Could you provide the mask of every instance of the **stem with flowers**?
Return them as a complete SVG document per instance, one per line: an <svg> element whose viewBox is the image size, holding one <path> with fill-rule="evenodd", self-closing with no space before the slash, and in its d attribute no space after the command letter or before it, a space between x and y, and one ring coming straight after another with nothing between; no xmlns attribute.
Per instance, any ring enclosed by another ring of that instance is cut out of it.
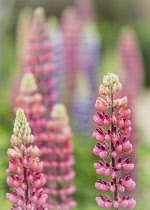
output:
<svg viewBox="0 0 150 210"><path fill-rule="evenodd" d="M112 88L111 90L111 98L110 96L111 100L111 106L112 104L111 111L111 117L114 112L113 97ZM114 196L114 200L117 196L118 198L117 187L116 182L116 178L115 177L113 181L114 183L115 189ZM112 162L112 168L115 168L115 160L112 156L111 158ZM111 133L113 133L114 127L114 125L111 121ZM114 144L111 140L111 151L113 149L114 145ZM115 210L119 210L117 209L119 208L115 209Z"/></svg>
<svg viewBox="0 0 150 210"><path fill-rule="evenodd" d="M73 134L69 125L69 117L66 109L63 104L55 104L50 114L50 118L47 123L48 135L48 143L47 141L40 147L42 155L41 157L44 164L45 170L45 175L47 182L45 186L44 191L49 195L49 199L47 201L47 205L49 209L55 209L64 210L64 209L68 210L75 207L76 203L70 196L75 190L75 186L69 182L74 179L75 173L72 167L74 164L74 158L72 154L73 148L73 144L71 140ZM50 146L49 150L47 145L51 145Z"/></svg>
<svg viewBox="0 0 150 210"><path fill-rule="evenodd" d="M130 157L123 157L128 155L133 151L133 147L129 140L130 134L132 129L131 126L130 116L131 112L130 109L126 109L128 100L126 96L120 99L114 100L114 94L122 89L122 86L119 80L118 76L112 73L108 73L105 77L104 75L103 83L100 87L99 95L106 96L106 100L100 97L96 101L95 106L98 115L93 116L94 122L99 126L93 134L94 140L95 138L98 142L93 149L93 153L102 159L93 165L96 170L96 173L99 175L108 177L107 181L99 178L95 185L96 189L101 191L106 192L110 190L113 194L113 198L112 198L106 194L104 195L99 194L99 197L96 197L96 201L99 207L109 209L114 208L114 210L118 210L120 206L121 207L131 209L135 208L136 202L130 195L121 197L121 194L125 192L125 189L129 191L135 188L136 184L128 174L128 173L132 171L134 167L134 163L130 163ZM128 175L123 177L119 177L120 171ZM108 127L106 129L102 128L102 126ZM111 161L109 163L109 157L111 157Z"/></svg>
<svg viewBox="0 0 150 210"><path fill-rule="evenodd" d="M10 174L6 181L8 185L12 187L11 192L6 194L6 198L13 204L10 210L29 210L33 209L40 210L49 210L45 206L48 196L44 193L42 188L46 181L45 177L41 172L43 168L43 164L38 158L40 151L37 146L32 146L34 139L33 135L31 134L31 130L22 109L18 109L16 116L14 127L14 133L11 138L11 143L14 148L12 149L8 149L7 154L10 159L8 169L5 171Z"/></svg>
<svg viewBox="0 0 150 210"><path fill-rule="evenodd" d="M39 93L42 94L43 100L43 104L46 106L48 114L52 108L57 98L57 95L54 89L55 89L56 79L54 76L54 71L55 69L53 65L53 56L51 51L52 47L49 36L48 29L46 22L46 20L44 8L40 7L39 7L35 9L33 13L33 17L31 27L31 33L29 45L27 53L27 55L24 66L24 72L30 72L34 74L38 88Z"/></svg>

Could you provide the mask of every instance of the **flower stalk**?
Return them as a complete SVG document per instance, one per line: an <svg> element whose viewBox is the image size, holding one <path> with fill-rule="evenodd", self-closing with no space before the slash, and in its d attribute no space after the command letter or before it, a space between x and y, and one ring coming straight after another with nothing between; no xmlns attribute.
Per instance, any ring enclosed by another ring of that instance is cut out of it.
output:
<svg viewBox="0 0 150 210"><path fill-rule="evenodd" d="M62 104L55 104L50 115L50 119L47 124L48 132L48 142L46 141L41 147L41 151L42 155L41 157L44 164L45 173L44 173L47 180L44 190L49 196L47 203L49 209L57 209L64 210L64 209L68 210L74 207L77 203L69 196L75 191L75 187L69 182L74 179L75 173L72 168L75 161L73 155L72 157L73 144L70 140L73 135L69 125L69 118L65 106ZM51 147L48 149L47 144Z"/></svg>
<svg viewBox="0 0 150 210"><path fill-rule="evenodd" d="M120 206L121 207L131 209L135 208L137 202L130 196L121 196L121 194L125 192L125 189L129 191L135 188L136 184L129 175L122 177L119 176L120 172L127 174L134 169L134 164L130 162L130 158L124 158L124 156L128 156L133 150L133 147L129 140L130 134L132 129L131 124L130 117L131 113L130 109L126 109L128 100L127 101L127 97L122 97L124 98L114 100L114 94L122 90L122 86L117 75L110 73L104 76L103 83L100 87L100 95L105 96L106 100L100 97L96 100L95 107L97 111L98 115L95 115L93 119L95 123L99 126L95 133L93 131L93 136L98 142L93 149L93 153L101 158L101 160L94 164L94 168L95 168L98 175L106 176L108 181L99 178L95 185L96 189L104 192L108 192L110 190L113 194L112 198L106 194L104 195L99 195L99 197L96 197L96 201L99 207L109 209L114 208L114 210L118 210ZM111 161L109 163L109 157L111 157ZM106 129L102 128L104 125Z"/></svg>
<svg viewBox="0 0 150 210"><path fill-rule="evenodd" d="M27 55L25 62L24 72L29 72L33 73L38 87L38 91L42 94L43 100L43 104L46 106L48 114L52 108L57 98L57 95L54 89L56 83L56 79L54 75L54 71L55 69L53 63L52 47L49 36L48 29L46 22L45 13L44 8L40 7L34 10L32 22L31 27L31 33L30 40L28 48Z"/></svg>
<svg viewBox="0 0 150 210"><path fill-rule="evenodd" d="M13 128L14 133L11 138L11 143L14 148L12 149L8 149L7 154L10 159L8 169L5 171L10 174L6 181L8 185L12 187L11 192L6 194L6 198L13 204L10 210L30 210L34 209L39 210L49 210L45 206L48 196L44 193L42 188L46 181L45 177L41 172L43 168L43 164L38 158L40 151L37 146L32 146L34 139L33 135L31 134L31 130L22 109L18 109L14 125L14 130Z"/></svg>

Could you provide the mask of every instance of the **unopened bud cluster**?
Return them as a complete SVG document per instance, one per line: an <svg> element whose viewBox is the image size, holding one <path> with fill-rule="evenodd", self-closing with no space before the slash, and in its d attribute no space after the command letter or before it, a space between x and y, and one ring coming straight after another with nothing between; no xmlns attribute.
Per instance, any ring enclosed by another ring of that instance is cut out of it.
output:
<svg viewBox="0 0 150 210"><path fill-rule="evenodd" d="M48 196L44 193L42 188L46 181L45 177L41 172L43 168L43 164L38 158L40 151L37 146L26 146L33 142L34 139L30 140L31 136L31 131L28 123L26 120L23 110L19 109L16 114L16 118L14 128L14 133L11 139L11 142L15 149L8 149L7 154L10 159L8 169L5 171L10 174L6 181L8 185L12 187L11 192L6 194L6 198L13 204L10 210L30 210L34 209L39 210L49 210L45 206Z"/></svg>
<svg viewBox="0 0 150 210"><path fill-rule="evenodd" d="M64 209L68 210L74 207L76 204L70 196L75 190L75 188L72 184L68 183L75 177L75 173L72 168L74 163L74 159L71 154L73 150L73 145L71 141L72 133L69 124L69 118L67 114L65 106L62 104L56 104L53 108L51 114L51 119L47 122L48 135L48 139L42 140L46 143L40 146L41 158L44 164L44 174L47 180L46 185L44 189L46 193L50 196L47 202L49 209L57 209L64 210ZM49 144L49 149L48 147Z"/></svg>
<svg viewBox="0 0 150 210"><path fill-rule="evenodd" d="M24 74L24 75L21 82L20 91L24 93L29 93L36 92L37 90L37 86L35 80L35 79L32 73L28 73Z"/></svg>
<svg viewBox="0 0 150 210"><path fill-rule="evenodd" d="M115 93L121 91L122 87L121 82L120 84L118 76L112 73L108 73L105 77L104 75L103 83L104 84L100 85L100 94L103 95L110 95Z"/></svg>
<svg viewBox="0 0 150 210"><path fill-rule="evenodd" d="M11 141L12 146L21 146L22 144L25 145L23 144L33 143L34 139L33 135L31 134L31 130L29 126L29 124L26 119L24 113L24 111L20 109L19 109L17 113L16 112L16 117L14 125L14 129L13 130L14 134L12 136L10 141Z"/></svg>
<svg viewBox="0 0 150 210"><path fill-rule="evenodd" d="M125 192L125 190L129 191L135 188L136 184L128 174L130 172L134 169L134 164L130 162L130 158L124 156L129 155L133 151L133 147L129 139L132 130L130 118L131 110L126 108L128 100L127 97L122 98L114 100L114 93L121 89L121 85L119 81L118 76L110 73L108 73L104 78L103 83L100 87L100 95L106 95L106 101L100 97L96 100L95 107L97 111L97 115L95 115L93 119L95 123L99 126L93 134L93 138L97 140L97 143L93 149L93 153L102 159L93 165L96 170L96 173L99 175L108 177L110 181L106 181L100 178L97 181L95 185L96 189L105 192L111 191L115 195L111 198L107 195L101 195L95 199L99 207L109 209L113 207L116 210L120 207L132 209L136 206L136 201L130 196L125 196L121 198L121 194ZM119 172L125 173L125 176L123 178L118 176ZM109 163L109 157L111 157L111 161ZM104 125L106 128L105 130Z"/></svg>

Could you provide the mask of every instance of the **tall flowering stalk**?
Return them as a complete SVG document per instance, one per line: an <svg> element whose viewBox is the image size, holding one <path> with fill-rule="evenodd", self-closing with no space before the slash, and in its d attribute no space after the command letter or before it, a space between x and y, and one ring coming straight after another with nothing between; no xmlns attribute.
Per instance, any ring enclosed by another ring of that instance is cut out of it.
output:
<svg viewBox="0 0 150 210"><path fill-rule="evenodd" d="M117 210L121 207L131 209L135 208L136 202L130 195L124 196L122 198L121 194L125 192L125 190L129 191L135 188L136 184L129 175L125 175L124 177L120 177L119 174L121 172L127 174L133 170L134 164L130 162L130 158L124 156L128 156L133 150L132 145L129 140L131 129L132 131L130 118L131 110L126 108L128 100L126 96L120 99L114 99L114 93L121 91L122 87L117 75L109 73L105 77L104 75L103 83L100 87L99 95L106 96L106 100L100 97L96 101L95 106L98 115L93 116L94 122L99 126L93 134L93 136L98 142L93 149L93 153L101 158L98 162L94 164L94 169L95 167L97 175L102 175L108 177L107 181L99 178L95 185L96 189L106 192L110 190L113 194L113 197L108 196L107 194L103 195L99 194L99 197L96 197L96 201L99 207L109 209L113 208ZM104 125L106 129L102 128Z"/></svg>
<svg viewBox="0 0 150 210"><path fill-rule="evenodd" d="M43 102L46 106L48 110L51 110L54 104L57 97L57 95L55 91L54 92L54 87L56 80L53 75L54 67L52 63L53 56L51 52L51 48L52 48L50 41L46 23L44 9L42 8L38 8L34 11L31 29L31 33L30 42L28 49L28 51L24 72L32 72L35 76L38 88L38 90L43 96Z"/></svg>
<svg viewBox="0 0 150 210"><path fill-rule="evenodd" d="M126 87L125 90L132 96L130 97L132 101L131 103L130 101L131 105L133 101L135 101L139 92L142 88L144 83L144 65L140 47L138 41L135 31L130 27L129 26L127 27L123 27L120 33L118 48L118 51L121 62L121 66L123 70L123 75L124 75L122 83L125 84L128 80L128 85L130 85L130 87Z"/></svg>
<svg viewBox="0 0 150 210"><path fill-rule="evenodd" d="M63 104L55 104L51 113L51 118L46 125L49 130L48 137L48 142L45 138L45 144L40 147L41 154L41 158L44 164L45 175L47 182L44 191L50 196L47 202L49 210L50 209L68 210L76 205L75 201L69 196L75 191L75 187L69 183L74 177L75 173L72 168L74 163L74 159L71 154L73 149L73 144L70 140L72 136L72 133L69 126L69 118L67 114L66 110Z"/></svg>
<svg viewBox="0 0 150 210"><path fill-rule="evenodd" d="M97 80L98 68L100 61L101 56L100 53L101 44L97 29L94 23L95 22L89 22L84 24L81 37L79 56L78 60L79 66L79 72L77 76L77 81L75 91L75 95L73 99L73 115L75 127L75 131L88 134L93 131L90 129L93 129L93 125L89 119L93 116L94 113L92 107L94 106L94 102L97 96L96 91L98 84ZM80 96L80 101L79 99Z"/></svg>
<svg viewBox="0 0 150 210"><path fill-rule="evenodd" d="M54 54L53 64L55 67L55 69L54 74L57 79L55 87L58 95L57 102L63 102L65 97L64 96L64 90L65 92L64 84L65 86L64 81L65 77L64 64L63 45L62 32L61 32L59 23L56 17L51 17L49 20L49 25L51 37L51 41L53 46L52 51L53 56Z"/></svg>
<svg viewBox="0 0 150 210"><path fill-rule="evenodd" d="M47 198L47 194L43 193L43 189L41 187L47 182L44 176L41 172L43 168L43 164L38 158L40 151L37 146L32 146L34 139L33 135L31 134L31 130L22 109L19 109L16 114L16 117L14 125L14 130L13 128L14 133L11 138L11 143L14 148L12 149L8 149L7 154L10 159L8 169L5 171L10 174L6 181L8 185L12 187L11 192L6 194L6 198L13 204L10 210L30 210L34 209L39 210L48 210L45 206L44 208Z"/></svg>
<svg viewBox="0 0 150 210"><path fill-rule="evenodd" d="M65 89L66 99L65 103L67 107L69 110L70 111L72 104L72 100L69 99L74 97L74 96L76 84L77 76L79 68L78 69L79 62L78 64L79 58L79 50L81 38L82 22L80 18L76 8L74 7L67 7L69 8L65 9L62 15L61 21L62 37L63 38L64 58L65 77Z"/></svg>
<svg viewBox="0 0 150 210"><path fill-rule="evenodd" d="M131 143L132 143L134 148L135 148L133 153L130 156L133 163L137 163L138 158L137 157L138 138L137 133L137 127L135 117L136 113L135 112L136 108L137 100L142 89L144 84L144 66L141 52L135 32L132 28L128 26L129 27L123 27L121 31L119 40L118 49L118 53L121 63L122 75L125 75L122 79L122 83L124 87L124 91L129 100L128 106L131 110L132 112L131 121L132 119L132 124ZM132 172L133 176L137 179L137 174L135 169L134 171L136 172ZM123 96L120 93L119 96Z"/></svg>

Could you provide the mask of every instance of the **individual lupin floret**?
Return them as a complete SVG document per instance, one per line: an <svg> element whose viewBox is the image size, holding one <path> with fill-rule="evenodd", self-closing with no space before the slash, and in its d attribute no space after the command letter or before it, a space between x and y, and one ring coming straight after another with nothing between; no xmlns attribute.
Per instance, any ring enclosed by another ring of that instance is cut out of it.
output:
<svg viewBox="0 0 150 210"><path fill-rule="evenodd" d="M34 209L39 210L49 210L45 206L48 196L44 193L42 188L46 181L45 177L41 172L43 168L43 164L38 158L40 151L37 146L32 147L31 143L33 143L34 139L31 132L29 125L25 117L23 109L19 109L16 114L16 118L14 126L14 134L12 135L11 142L15 149L8 149L7 154L10 159L8 169L5 171L10 174L6 181L9 186L14 187L11 189L11 193L6 193L6 197L10 202L14 204L9 210L30 210Z"/></svg>
<svg viewBox="0 0 150 210"><path fill-rule="evenodd" d="M113 198L108 197L108 195L101 195L95 199L99 207L109 209L113 207L117 210L121 207L132 209L136 207L136 201L130 196L128 196L121 198L121 194L125 192L125 190L129 191L135 188L136 184L130 177L131 176L127 175L123 178L118 176L118 171L126 174L130 172L134 169L134 164L130 162L130 157L125 158L123 157L129 155L133 151L133 147L129 140L130 134L132 130L130 118L131 113L131 109L126 109L128 100L126 96L120 99L114 100L114 94L122 89L118 76L114 74L108 73L105 77L104 75L103 83L100 87L100 94L106 96L106 101L100 97L96 100L95 107L97 111L97 115L95 115L93 119L95 123L99 126L93 134L93 138L97 140L98 142L93 149L93 153L101 158L101 160L94 164L94 168L95 168L98 175L109 177L110 181L106 181L102 179L98 179L97 183L95 184L95 188L104 192L108 192L110 190L113 194ZM108 158L111 157L111 161L109 163ZM107 129L102 128L101 126L107 127Z"/></svg>

